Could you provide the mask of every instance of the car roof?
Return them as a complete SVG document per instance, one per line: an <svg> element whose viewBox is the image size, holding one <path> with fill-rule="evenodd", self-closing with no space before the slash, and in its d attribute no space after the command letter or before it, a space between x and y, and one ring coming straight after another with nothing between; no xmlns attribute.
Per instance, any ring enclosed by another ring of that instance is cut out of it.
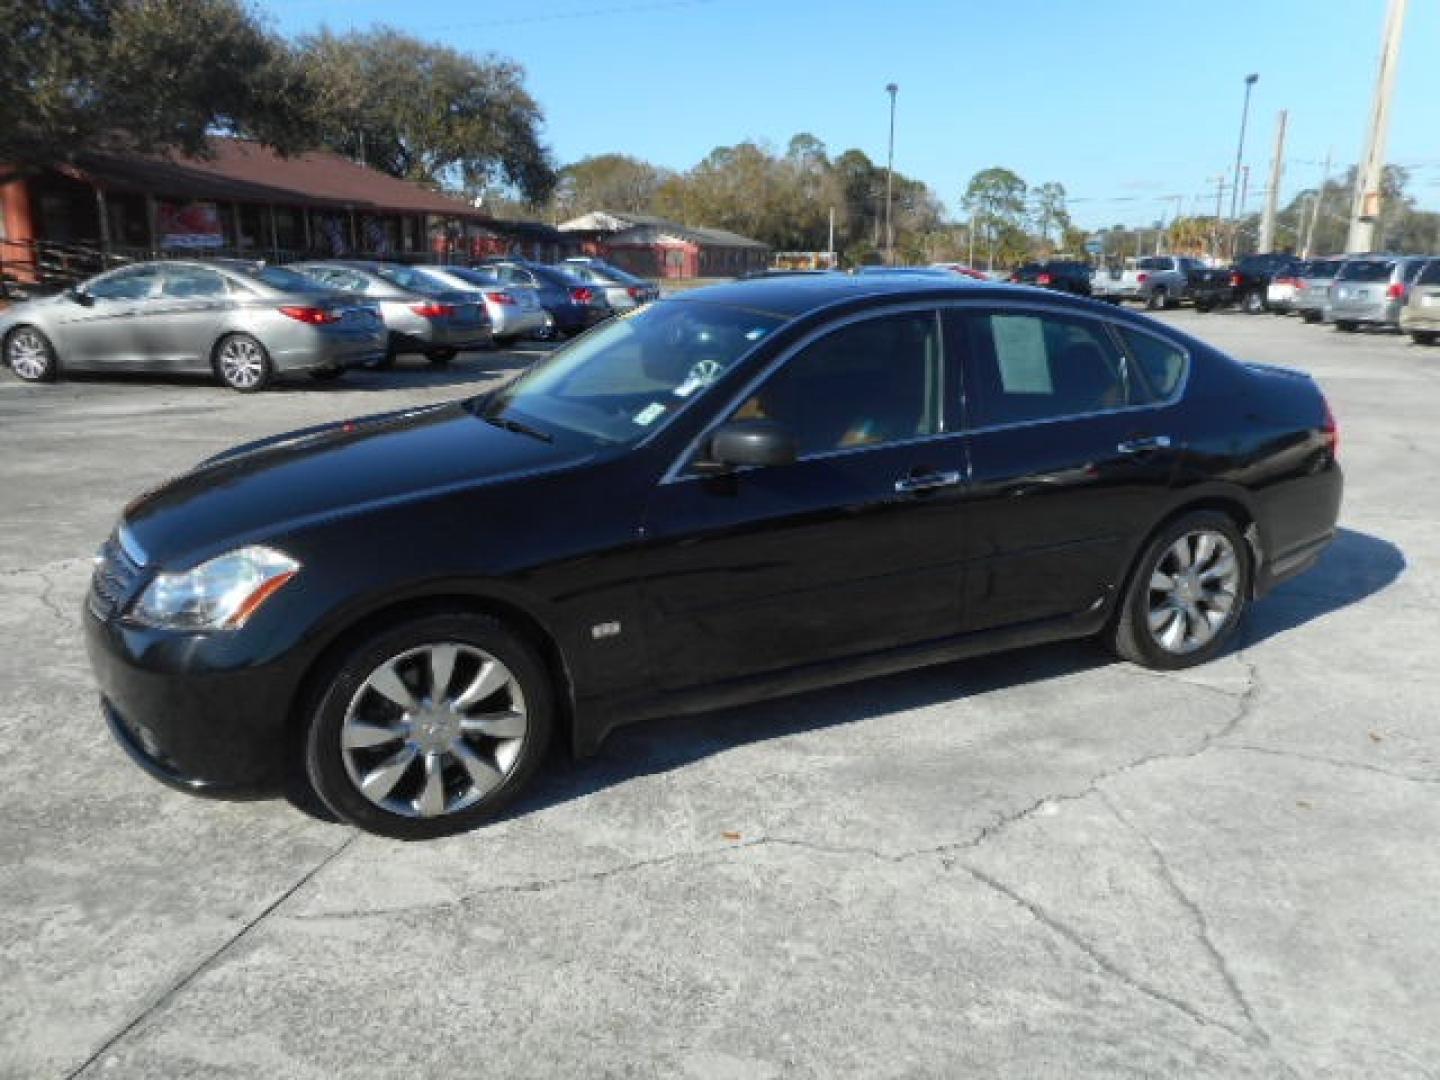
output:
<svg viewBox="0 0 1440 1080"><path fill-rule="evenodd" d="M748 279L689 290L672 299L679 302L699 301L740 307L789 319L850 301L877 299L930 301L988 296L1016 300L1043 298L1048 302L1067 304L1073 299L1060 293L955 276L944 276L897 273L864 275L826 274L811 276L779 276Z"/></svg>

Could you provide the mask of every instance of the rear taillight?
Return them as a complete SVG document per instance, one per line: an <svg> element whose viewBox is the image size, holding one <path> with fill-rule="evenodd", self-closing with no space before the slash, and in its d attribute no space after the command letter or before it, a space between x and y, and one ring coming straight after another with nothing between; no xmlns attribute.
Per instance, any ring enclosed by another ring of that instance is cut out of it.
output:
<svg viewBox="0 0 1440 1080"><path fill-rule="evenodd" d="M486 300L502 305L515 305L517 302L513 296L501 291L486 292L485 295Z"/></svg>
<svg viewBox="0 0 1440 1080"><path fill-rule="evenodd" d="M433 300L411 305L411 310L422 317L431 319L449 317L455 315L455 307L450 304L440 303Z"/></svg>
<svg viewBox="0 0 1440 1080"><path fill-rule="evenodd" d="M281 306L278 310L283 314L293 319L312 325L328 325L340 321L341 315L332 309L309 306Z"/></svg>
<svg viewBox="0 0 1440 1080"><path fill-rule="evenodd" d="M1242 276L1238 273L1232 272L1230 276L1230 286L1233 288L1239 288L1242 282Z"/></svg>
<svg viewBox="0 0 1440 1080"><path fill-rule="evenodd" d="M627 293L632 300L640 301L644 300L645 290L640 287L633 286L626 289Z"/></svg>
<svg viewBox="0 0 1440 1080"><path fill-rule="evenodd" d="M572 302L578 304L590 304L594 298L594 292L590 287L574 287L570 291L570 297Z"/></svg>
<svg viewBox="0 0 1440 1080"><path fill-rule="evenodd" d="M1402 300L1406 299L1408 290L1406 284L1402 282L1394 282L1388 288L1386 294L1387 299L1398 300Z"/></svg>
<svg viewBox="0 0 1440 1080"><path fill-rule="evenodd" d="M1142 284L1148 281L1149 275L1146 273L1140 273L1137 277L1137 283Z"/></svg>
<svg viewBox="0 0 1440 1080"><path fill-rule="evenodd" d="M1340 434L1337 422L1327 399L1324 403L1324 418L1321 430L1323 436L1330 449L1332 457L1338 458L1338 453L1340 442Z"/></svg>
<svg viewBox="0 0 1440 1080"><path fill-rule="evenodd" d="M1041 273L1037 275L1036 282L1038 286L1048 286L1052 284L1053 278L1049 273Z"/></svg>

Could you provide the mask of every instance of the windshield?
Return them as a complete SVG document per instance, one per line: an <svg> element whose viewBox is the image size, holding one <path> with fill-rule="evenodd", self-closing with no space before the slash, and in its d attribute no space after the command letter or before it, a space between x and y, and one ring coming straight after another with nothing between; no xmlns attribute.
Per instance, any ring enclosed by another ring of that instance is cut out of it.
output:
<svg viewBox="0 0 1440 1080"><path fill-rule="evenodd" d="M377 266L373 272L383 279L402 288L424 294L434 294L447 291L450 287L418 269L406 266Z"/></svg>
<svg viewBox="0 0 1440 1080"><path fill-rule="evenodd" d="M276 266L269 266L250 270L243 271L246 275L271 287L288 292L315 293L329 291L326 286L297 272Z"/></svg>
<svg viewBox="0 0 1440 1080"><path fill-rule="evenodd" d="M785 321L776 316L700 302L667 301L653 304L612 321L558 351L495 397L484 412L488 420L513 419L578 434L608 445L630 444L665 426L689 401L697 399L741 358Z"/></svg>
<svg viewBox="0 0 1440 1080"><path fill-rule="evenodd" d="M1385 261L1366 261L1347 261L1341 268L1337 275L1338 280L1369 282L1389 281L1393 268L1393 263Z"/></svg>

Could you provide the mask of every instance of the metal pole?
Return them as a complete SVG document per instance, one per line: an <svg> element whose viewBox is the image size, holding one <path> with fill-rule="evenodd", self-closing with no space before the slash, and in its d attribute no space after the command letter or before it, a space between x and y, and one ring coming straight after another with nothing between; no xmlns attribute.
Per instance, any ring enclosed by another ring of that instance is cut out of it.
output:
<svg viewBox="0 0 1440 1080"><path fill-rule="evenodd" d="M885 225L886 229L887 265L894 266L894 242L892 218L893 180L893 160L896 99L899 85L891 83L885 87L890 99L890 118L889 141L887 158L886 203Z"/></svg>
<svg viewBox="0 0 1440 1080"><path fill-rule="evenodd" d="M1312 256L1314 236L1321 207L1323 203L1331 164L1331 151L1327 149L1327 153L1322 170L1322 179L1312 206L1311 217L1304 243L1304 254L1307 259Z"/></svg>
<svg viewBox="0 0 1440 1080"><path fill-rule="evenodd" d="M1347 250L1351 252L1367 252L1374 249L1375 223L1381 212L1381 199L1390 108L1406 10L1408 0L1390 0L1383 35L1383 41L1369 126L1357 176L1351 214Z"/></svg>
<svg viewBox="0 0 1440 1080"><path fill-rule="evenodd" d="M1258 74L1253 73L1245 76L1245 88L1244 101L1242 109L1242 118L1235 162L1234 177L1235 186L1232 190L1232 197L1230 213L1232 232L1236 217L1238 189L1242 162L1250 99L1253 86L1258 79Z"/></svg>
<svg viewBox="0 0 1440 1080"><path fill-rule="evenodd" d="M1216 206L1214 226L1212 233L1212 256L1218 258L1220 250L1221 211L1225 178L1223 174L1216 178L1217 185L1216 196Z"/></svg>
<svg viewBox="0 0 1440 1080"><path fill-rule="evenodd" d="M1278 196L1284 169L1284 156L1288 115L1287 110L1281 110L1278 117L1275 147L1269 184L1262 220L1258 249L1258 253L1269 253L1273 248L1275 221L1278 208Z"/></svg>
<svg viewBox="0 0 1440 1080"><path fill-rule="evenodd" d="M835 209L833 206L829 208L829 219L827 251L829 258L829 268L833 269L836 264L834 239L835 227Z"/></svg>

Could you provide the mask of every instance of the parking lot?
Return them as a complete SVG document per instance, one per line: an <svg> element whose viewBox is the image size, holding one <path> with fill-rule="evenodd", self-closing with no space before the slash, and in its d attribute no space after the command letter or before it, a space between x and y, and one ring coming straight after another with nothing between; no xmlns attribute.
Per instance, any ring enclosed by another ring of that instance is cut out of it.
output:
<svg viewBox="0 0 1440 1080"><path fill-rule="evenodd" d="M1345 335L1279 317L1177 310L1161 316L1245 358L1303 367L1318 376L1340 420L1347 487L1341 535L1320 566L1257 605L1239 650L1212 665L1172 675L1139 670L1082 643L1002 655L734 710L622 729L595 760L557 764L530 797L492 827L441 842L405 845L355 833L282 801L225 804L188 798L153 783L113 745L100 718L77 628L93 551L130 497L232 443L323 421L456 397L513 371L546 347L463 356L445 370L418 363L245 396L193 381L89 380L34 387L0 376L0 900L0 1077L654 1076L659 1077L949 1076L1428 1077L1440 1061L1440 680L1436 609L1440 592L1440 352L1389 334Z"/></svg>

